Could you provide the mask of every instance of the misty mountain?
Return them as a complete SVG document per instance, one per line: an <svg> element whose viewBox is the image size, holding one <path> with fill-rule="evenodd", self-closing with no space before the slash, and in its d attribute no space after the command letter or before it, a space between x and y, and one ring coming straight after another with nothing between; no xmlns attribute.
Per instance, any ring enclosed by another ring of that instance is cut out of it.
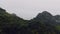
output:
<svg viewBox="0 0 60 34"><path fill-rule="evenodd" d="M53 16L53 15L46 11L44 11L41 13L40 13L34 18L30 20L24 20L23 18L19 17L15 14L9 14L8 11L7 13L5 9L0 8L0 34L60 34L60 23L59 25L60 21L60 15Z"/></svg>

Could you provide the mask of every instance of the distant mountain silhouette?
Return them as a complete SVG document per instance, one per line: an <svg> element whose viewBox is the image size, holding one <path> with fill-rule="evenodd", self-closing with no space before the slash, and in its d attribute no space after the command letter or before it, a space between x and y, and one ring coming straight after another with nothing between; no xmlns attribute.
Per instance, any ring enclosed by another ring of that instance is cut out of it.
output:
<svg viewBox="0 0 60 34"><path fill-rule="evenodd" d="M49 13L50 12L44 11L41 13L40 13L34 18L30 20L25 20L20 17L18 17L18 16L14 14L10 14L7 12L5 12L7 11L1 8L0 9L0 34L60 34L60 15L58 15L54 16Z"/></svg>

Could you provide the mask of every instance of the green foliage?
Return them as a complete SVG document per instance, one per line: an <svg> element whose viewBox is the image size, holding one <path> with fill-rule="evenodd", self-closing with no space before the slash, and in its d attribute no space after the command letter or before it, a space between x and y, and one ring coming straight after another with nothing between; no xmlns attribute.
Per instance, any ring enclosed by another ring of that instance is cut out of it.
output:
<svg viewBox="0 0 60 34"><path fill-rule="evenodd" d="M60 25L56 26L56 28L59 32L60 30Z"/></svg>
<svg viewBox="0 0 60 34"><path fill-rule="evenodd" d="M36 17L33 19L29 20L25 20L21 18L14 14L10 14L5 11L4 9L0 8L0 34L60 34L60 25L57 25L60 23L56 22L57 17L56 19L56 17L51 15L50 13L46 12L46 11L38 14L37 17ZM2 11L3 11L3 12L2 13ZM59 20L58 19L58 21L59 21ZM59 30L59 31L58 32L58 30Z"/></svg>

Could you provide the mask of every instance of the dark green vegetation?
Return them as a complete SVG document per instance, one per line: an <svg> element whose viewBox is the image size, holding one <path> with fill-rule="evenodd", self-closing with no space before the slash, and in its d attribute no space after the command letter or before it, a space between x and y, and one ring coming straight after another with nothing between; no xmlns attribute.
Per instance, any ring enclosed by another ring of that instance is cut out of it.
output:
<svg viewBox="0 0 60 34"><path fill-rule="evenodd" d="M19 17L14 14L10 14L6 12L7 11L1 8L0 9L0 34L60 34L60 15L58 15L54 16L49 13L50 12L45 11L41 13L40 13L34 18L30 20L25 20Z"/></svg>

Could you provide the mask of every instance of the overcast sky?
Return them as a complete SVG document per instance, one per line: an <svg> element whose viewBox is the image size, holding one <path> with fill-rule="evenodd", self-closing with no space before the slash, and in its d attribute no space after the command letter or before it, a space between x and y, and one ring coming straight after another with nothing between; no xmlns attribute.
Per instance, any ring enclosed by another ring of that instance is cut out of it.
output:
<svg viewBox="0 0 60 34"><path fill-rule="evenodd" d="M16 14L20 17L26 19L30 19L34 17L40 12L41 13L43 11L47 11L54 15L59 14L60 14L60 0L0 0L0 7L1 7L7 10L7 12L11 13L15 13Z"/></svg>

